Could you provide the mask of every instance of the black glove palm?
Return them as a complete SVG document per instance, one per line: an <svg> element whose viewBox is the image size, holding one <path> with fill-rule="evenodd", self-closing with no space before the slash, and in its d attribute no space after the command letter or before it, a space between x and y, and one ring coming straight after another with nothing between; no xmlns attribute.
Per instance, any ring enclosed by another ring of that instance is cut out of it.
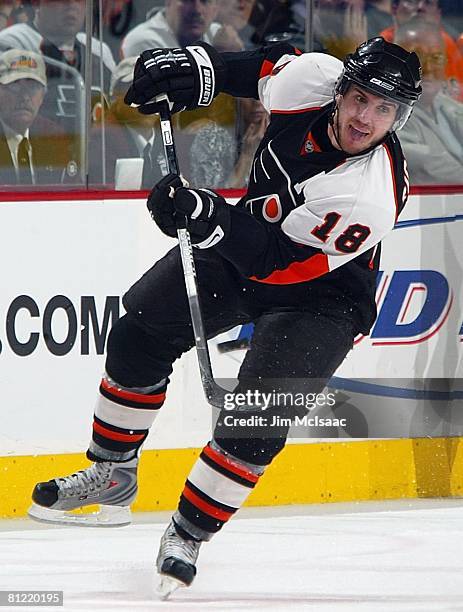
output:
<svg viewBox="0 0 463 612"><path fill-rule="evenodd" d="M176 236L178 227L186 227L189 231L192 243L199 248L208 248L217 244L225 235L228 231L230 226L230 209L224 198L212 191L204 189L189 189L184 187L181 178L174 174L169 174L156 185L148 198L147 205L153 219L161 230L167 235L172 237Z"/></svg>

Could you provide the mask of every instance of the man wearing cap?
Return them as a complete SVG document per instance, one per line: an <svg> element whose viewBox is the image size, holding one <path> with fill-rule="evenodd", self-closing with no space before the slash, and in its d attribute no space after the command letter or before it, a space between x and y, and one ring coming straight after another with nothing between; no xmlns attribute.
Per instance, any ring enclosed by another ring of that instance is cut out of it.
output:
<svg viewBox="0 0 463 612"><path fill-rule="evenodd" d="M104 130L102 123L96 125L91 134L90 159L89 169L91 184L114 184L116 164L119 159L122 164L127 160L143 159L142 177L132 174L133 183L124 187L132 189L144 188L149 189L167 173L163 150L162 139L159 129L159 120L157 115L141 115L137 109L127 106L124 102L124 96L133 78L133 69L138 56L123 59L116 67L111 78L110 93L110 107L104 118ZM105 175L103 175L103 157L105 161Z"/></svg>
<svg viewBox="0 0 463 612"><path fill-rule="evenodd" d="M412 116L400 135L401 143L406 155L411 181L416 184L462 184L463 177L463 104L449 96L445 89L446 77L445 71L446 65L445 40L439 25L415 18L397 28L395 42L410 51L416 52L422 64L422 95L415 108Z"/></svg>
<svg viewBox="0 0 463 612"><path fill-rule="evenodd" d="M54 184L63 182L67 177L73 180L78 171L75 163L69 157L69 143L65 135L50 121L38 115L43 102L47 84L44 60L41 55L30 51L13 49L0 54L0 180L2 185L17 185L28 186L40 184Z"/></svg>
<svg viewBox="0 0 463 612"><path fill-rule="evenodd" d="M441 20L440 0L392 0L392 12L394 23L392 26L382 31L379 35L388 41L393 42L397 29L417 17L423 19L425 22L438 25L444 42L446 58L445 71L446 81L445 85L446 93L456 100L463 101L463 58L454 39L445 29Z"/></svg>
<svg viewBox="0 0 463 612"><path fill-rule="evenodd" d="M0 50L7 50L13 48L29 50L42 54L46 58L46 64L48 83L48 92L41 112L69 133L79 134L81 128L78 109L83 113L84 97L80 82L85 76L86 37L84 30L85 20L85 0L31 0L36 12L33 23L18 23L6 28L0 32ZM92 37L92 89L98 99L101 88L108 93L111 73L115 65L111 52L106 44ZM102 66L103 83L100 82L100 62ZM76 142L77 149L80 143Z"/></svg>

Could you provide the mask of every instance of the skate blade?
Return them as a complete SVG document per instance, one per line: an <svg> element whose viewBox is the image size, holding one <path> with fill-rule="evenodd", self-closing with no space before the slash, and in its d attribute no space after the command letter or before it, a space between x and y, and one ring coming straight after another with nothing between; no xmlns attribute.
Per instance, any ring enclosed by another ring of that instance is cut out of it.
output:
<svg viewBox="0 0 463 612"><path fill-rule="evenodd" d="M28 512L28 516L32 519L41 522L55 524L80 526L91 527L120 527L129 525L131 522L131 512L129 506L118 506L100 505L100 512L84 514L74 514L70 512L51 509L43 507L33 503Z"/></svg>
<svg viewBox="0 0 463 612"><path fill-rule="evenodd" d="M160 600L166 600L178 589L186 586L183 582L173 577L164 574L160 574L160 581L156 590L156 593Z"/></svg>

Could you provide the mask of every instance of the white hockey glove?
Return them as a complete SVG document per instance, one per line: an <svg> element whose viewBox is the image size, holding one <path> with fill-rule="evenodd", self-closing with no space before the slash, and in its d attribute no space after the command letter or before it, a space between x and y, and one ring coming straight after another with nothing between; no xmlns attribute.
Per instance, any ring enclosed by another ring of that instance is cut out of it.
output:
<svg viewBox="0 0 463 612"><path fill-rule="evenodd" d="M201 42L184 48L177 48L167 49L157 48L145 51L140 56L135 64L133 81L125 96L126 104L139 107L139 111L144 114L151 114L160 112L156 101L157 96L167 95L172 107L171 111L189 110L210 105L215 96L219 93L225 81L226 69L225 63L217 51L206 43Z"/></svg>

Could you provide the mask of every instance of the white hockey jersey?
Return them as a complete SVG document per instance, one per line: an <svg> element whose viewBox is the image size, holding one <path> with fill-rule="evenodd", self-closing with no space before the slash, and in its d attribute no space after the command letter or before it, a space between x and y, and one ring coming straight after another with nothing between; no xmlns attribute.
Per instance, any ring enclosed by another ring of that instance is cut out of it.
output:
<svg viewBox="0 0 463 612"><path fill-rule="evenodd" d="M352 301L363 310L365 329L373 321L375 312L374 298L376 273L379 265L380 241L391 231L408 195L408 182L405 163L399 142L395 135L391 135L381 144L359 155L349 155L333 147L327 135L328 122L333 112L333 89L342 69L342 62L328 55L317 53L290 55L280 53L275 62L267 57L261 62L258 90L261 101L272 117L269 126L256 152L251 171L248 191L232 215L232 230L228 238L217 245L217 249L236 266L243 275L255 284L290 287L304 299L329 294ZM243 70L246 62L240 61L241 80L247 80ZM277 54L275 47L270 54Z"/></svg>

